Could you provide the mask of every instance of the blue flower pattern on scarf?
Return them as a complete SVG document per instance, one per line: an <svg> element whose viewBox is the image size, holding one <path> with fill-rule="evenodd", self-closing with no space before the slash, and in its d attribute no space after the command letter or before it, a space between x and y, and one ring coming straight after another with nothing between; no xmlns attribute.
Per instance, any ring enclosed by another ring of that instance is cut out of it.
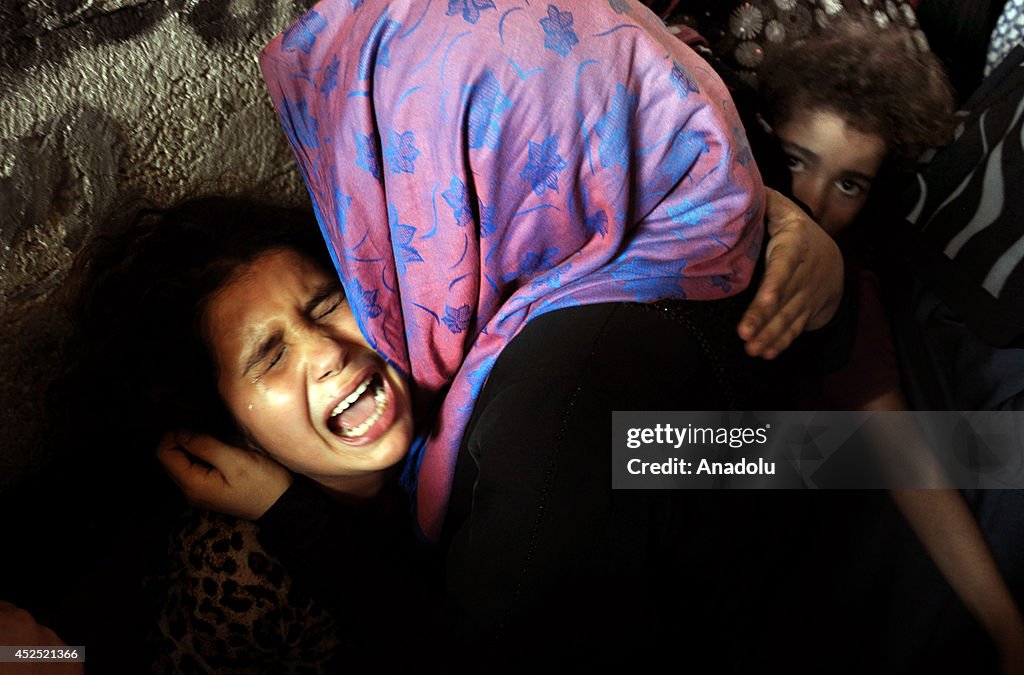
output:
<svg viewBox="0 0 1024 675"><path fill-rule="evenodd" d="M621 14L629 14L629 6L627 0L609 0L609 5L616 13Z"/></svg>
<svg viewBox="0 0 1024 675"><path fill-rule="evenodd" d="M315 11L310 11L298 20L299 21L285 32L282 44L284 48L290 50L297 49L308 55L311 51L315 43L317 35L327 27L327 21Z"/></svg>
<svg viewBox="0 0 1024 675"><path fill-rule="evenodd" d="M449 189L443 192L442 195L447 204L451 207L456 223L459 227L464 227L472 223L472 213L465 184L458 178L453 176L451 180Z"/></svg>
<svg viewBox="0 0 1024 675"><path fill-rule="evenodd" d="M669 206L666 211L671 220L677 224L685 226L695 226L704 222L710 222L715 213L714 207L709 204L697 204L687 199L683 199L678 205Z"/></svg>
<svg viewBox="0 0 1024 675"><path fill-rule="evenodd" d="M539 21L545 33L545 47L564 57L568 55L572 48L580 42L573 28L574 19L571 12L562 12L554 5L548 5L548 17Z"/></svg>
<svg viewBox="0 0 1024 675"><path fill-rule="evenodd" d="M690 93L700 94L700 90L696 80L686 67L678 61L673 61L673 67L670 72L670 79L678 94L681 99L686 99Z"/></svg>
<svg viewBox="0 0 1024 675"><path fill-rule="evenodd" d="M395 248L397 266L400 274L405 274L409 263L424 262L421 254L411 245L417 230L412 226L400 223L396 207L392 204L388 204L388 215L392 230L392 238Z"/></svg>
<svg viewBox="0 0 1024 675"><path fill-rule="evenodd" d="M399 134L390 130L388 137L388 146L385 151L385 155L389 169L393 173L415 173L415 160L421 153L414 145L415 139L414 132L410 131Z"/></svg>
<svg viewBox="0 0 1024 675"><path fill-rule="evenodd" d="M476 24L480 17L482 11L495 8L493 0L449 0L447 11L447 16L455 16L461 13L464 20L471 24Z"/></svg>
<svg viewBox="0 0 1024 675"><path fill-rule="evenodd" d="M584 222L585 229L590 236L598 235L604 237L608 231L608 220L606 212L603 209L589 216L585 217Z"/></svg>
<svg viewBox="0 0 1024 675"><path fill-rule="evenodd" d="M376 133L366 134L360 134L356 133L355 137L357 148L356 164L368 172L379 181L382 179L377 147L378 142Z"/></svg>
<svg viewBox="0 0 1024 675"><path fill-rule="evenodd" d="M480 230L481 238L485 238L492 234L495 230L495 225L494 221L495 215L495 208L492 206L487 206L480 202Z"/></svg>
<svg viewBox="0 0 1024 675"><path fill-rule="evenodd" d="M469 113L468 123L469 127L469 147L474 150L485 146L493 149L498 149L501 132L501 120L505 113L511 106L511 101L503 92L497 79L492 71L486 71L481 78L474 93L474 98Z"/></svg>
<svg viewBox="0 0 1024 675"><path fill-rule="evenodd" d="M685 131L675 136L666 157L661 166L661 172L666 175L674 177L684 174L696 162L700 155L708 151L706 135L703 131Z"/></svg>
<svg viewBox="0 0 1024 675"><path fill-rule="evenodd" d="M380 316L383 310L378 301L378 289L364 289L358 278L353 278L354 292L348 295L349 302L353 310L357 317L376 318Z"/></svg>
<svg viewBox="0 0 1024 675"><path fill-rule="evenodd" d="M538 252L528 251L521 261L517 276L521 278L528 278L539 272L549 268L553 265L558 255L558 248L554 247L549 247Z"/></svg>
<svg viewBox="0 0 1024 675"><path fill-rule="evenodd" d="M559 187L557 174L568 165L558 152L556 136L551 136L541 143L529 142L528 160L520 175L522 179L530 183L535 194L539 196L549 189L558 192Z"/></svg>
<svg viewBox="0 0 1024 675"><path fill-rule="evenodd" d="M626 89L622 84L618 84L609 111L595 124L595 131L602 140L599 149L602 166L606 168L619 165L624 168L628 167L631 158L630 153L629 136L638 99L637 95L628 93Z"/></svg>
<svg viewBox="0 0 1024 675"><path fill-rule="evenodd" d="M732 128L733 137L734 155L737 162L742 166L746 167L753 159L752 153L744 131L741 127L737 126Z"/></svg>
<svg viewBox="0 0 1024 675"><path fill-rule="evenodd" d="M472 315L472 310L468 304L464 304L457 308L445 305L445 316L441 319L451 332L456 334L464 331L468 328Z"/></svg>
<svg viewBox="0 0 1024 675"><path fill-rule="evenodd" d="M343 194L339 188L335 188L334 193L335 220L337 221L337 226L339 230L344 230L347 224L347 217L351 202L351 197Z"/></svg>
<svg viewBox="0 0 1024 675"><path fill-rule="evenodd" d="M626 260L612 269L612 276L620 281L623 288L632 294L636 302L649 302L657 300L664 291L661 287L665 281L660 276L665 273L657 262L641 258ZM683 259L680 263L677 274L681 276L687 262ZM680 290L681 297L685 297L685 293Z"/></svg>
<svg viewBox="0 0 1024 675"><path fill-rule="evenodd" d="M328 95L336 88L338 81L338 73L340 66L340 61L336 55L325 69L325 73L320 88L321 93Z"/></svg>

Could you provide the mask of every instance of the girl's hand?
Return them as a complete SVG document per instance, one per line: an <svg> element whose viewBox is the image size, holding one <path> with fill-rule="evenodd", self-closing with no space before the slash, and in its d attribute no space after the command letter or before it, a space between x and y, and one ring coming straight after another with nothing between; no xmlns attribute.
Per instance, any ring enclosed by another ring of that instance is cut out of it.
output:
<svg viewBox="0 0 1024 675"><path fill-rule="evenodd" d="M740 321L737 332L746 343L746 352L750 355L772 359L787 348L802 331L821 328L833 317L842 299L844 279L842 254L830 235L823 230L793 202L774 190L766 189L767 197L766 222L770 238L766 251L766 269L764 277L752 303Z"/></svg>
<svg viewBox="0 0 1024 675"><path fill-rule="evenodd" d="M158 460L184 494L188 502L194 506L254 521L262 516L291 485L293 477L287 469L270 458L225 444L207 434L166 433L159 443L156 453Z"/></svg>

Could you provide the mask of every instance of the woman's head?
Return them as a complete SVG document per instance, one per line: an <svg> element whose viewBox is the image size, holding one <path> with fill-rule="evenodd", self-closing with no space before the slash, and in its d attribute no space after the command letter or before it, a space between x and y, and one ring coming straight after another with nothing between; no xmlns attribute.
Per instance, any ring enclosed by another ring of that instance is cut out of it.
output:
<svg viewBox="0 0 1024 675"><path fill-rule="evenodd" d="M409 412L405 385L368 346L354 323L314 220L308 212L229 198L202 198L165 210L145 210L120 234L97 241L84 252L78 268L83 277L78 303L80 352L74 372L77 391L103 393L103 399L90 408L104 408L99 416L87 415L86 424L128 422L128 428L144 435L175 428L201 431L257 447L296 471L316 478L347 475L396 463L407 449L379 452L380 441L383 422L399 413L407 433ZM328 417L368 377L370 390L385 402L368 411L363 396L333 422ZM377 412L383 412L375 424L366 424Z"/></svg>
<svg viewBox="0 0 1024 675"><path fill-rule="evenodd" d="M407 486L417 490L417 517L427 537L439 534L459 448L476 400L502 350L532 318L561 308L599 302L721 298L746 286L761 244L763 191L725 87L654 15L627 4L569 0L558 5L522 3L508 12L480 2L452 12L450 3L322 1L265 49L260 60L280 122L290 141L350 294L355 316L372 346L411 377L419 410L438 411L430 435L410 459Z"/></svg>
<svg viewBox="0 0 1024 675"><path fill-rule="evenodd" d="M902 172L910 169L925 149L943 145L951 139L953 102L952 92L940 62L930 52L920 50L909 31L896 27L884 29L850 19L791 47L774 51L761 73L765 115L782 142L790 162L794 195L809 207L822 226L834 236L851 224L865 203L876 178L884 168Z"/></svg>

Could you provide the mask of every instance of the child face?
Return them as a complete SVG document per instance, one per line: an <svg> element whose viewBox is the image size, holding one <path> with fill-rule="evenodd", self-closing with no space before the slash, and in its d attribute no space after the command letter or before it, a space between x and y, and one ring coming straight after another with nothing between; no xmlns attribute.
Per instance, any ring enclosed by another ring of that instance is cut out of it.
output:
<svg viewBox="0 0 1024 675"><path fill-rule="evenodd" d="M344 492L349 485L366 485L403 459L411 444L413 428L408 384L364 340L338 281L292 249L274 249L244 266L210 299L203 317L205 334L217 361L219 392L239 424L257 445L289 469Z"/></svg>
<svg viewBox="0 0 1024 675"><path fill-rule="evenodd" d="M886 142L876 134L862 132L850 126L843 117L831 111L818 109L810 111L801 111L777 127L776 131L786 153L793 180L793 195L810 208L817 223L834 237L852 223L866 202L872 184L887 153Z"/></svg>

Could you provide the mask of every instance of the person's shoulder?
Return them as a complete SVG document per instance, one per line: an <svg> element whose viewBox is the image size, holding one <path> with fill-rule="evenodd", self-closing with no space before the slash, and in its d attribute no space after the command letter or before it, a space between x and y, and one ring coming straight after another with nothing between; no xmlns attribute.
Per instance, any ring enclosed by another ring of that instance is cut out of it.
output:
<svg viewBox="0 0 1024 675"><path fill-rule="evenodd" d="M612 410L664 409L693 403L695 391L702 391L708 404L722 405L715 393L719 388L704 345L708 333L733 332L735 321L730 312L719 321L692 313L685 302L649 303L605 303L560 309L533 319L502 351L476 403L471 428L482 417L507 421L512 417L536 427L547 420L561 424L567 414L578 416L609 415ZM722 323L720 332L713 324Z"/></svg>

